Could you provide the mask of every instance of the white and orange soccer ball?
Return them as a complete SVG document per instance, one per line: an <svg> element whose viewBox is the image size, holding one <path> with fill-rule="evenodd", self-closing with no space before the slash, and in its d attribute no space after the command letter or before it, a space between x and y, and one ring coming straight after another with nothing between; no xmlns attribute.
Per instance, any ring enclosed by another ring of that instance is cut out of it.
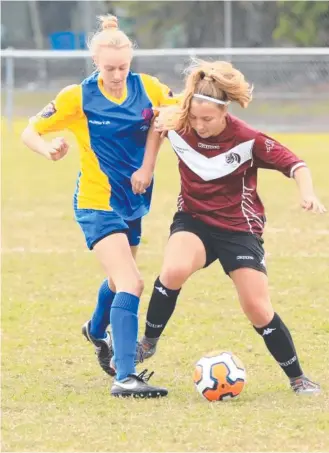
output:
<svg viewBox="0 0 329 453"><path fill-rule="evenodd" d="M206 355L197 362L193 375L193 380L198 391L201 395L209 401L222 401L237 397L243 389L246 381L246 374L245 369L241 361L236 356L229 352L214 352Z"/></svg>

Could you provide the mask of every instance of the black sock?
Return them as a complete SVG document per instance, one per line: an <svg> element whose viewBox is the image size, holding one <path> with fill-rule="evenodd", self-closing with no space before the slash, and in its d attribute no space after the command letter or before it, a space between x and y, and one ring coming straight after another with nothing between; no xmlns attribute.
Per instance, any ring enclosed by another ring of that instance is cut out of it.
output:
<svg viewBox="0 0 329 453"><path fill-rule="evenodd" d="M268 349L274 358L288 377L292 379L301 376L303 373L299 363L296 351L290 332L279 316L276 312L271 322L267 325L261 328L254 327L257 332L262 336Z"/></svg>
<svg viewBox="0 0 329 453"><path fill-rule="evenodd" d="M147 312L145 333L145 337L150 338L159 338L167 324L175 308L177 299L181 289L175 290L171 290L165 287L158 277L155 282L153 291Z"/></svg>

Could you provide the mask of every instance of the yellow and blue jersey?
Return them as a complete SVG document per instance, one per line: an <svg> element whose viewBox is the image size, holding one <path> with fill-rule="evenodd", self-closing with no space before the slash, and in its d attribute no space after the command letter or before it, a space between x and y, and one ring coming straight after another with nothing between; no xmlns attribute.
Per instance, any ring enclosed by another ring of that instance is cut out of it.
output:
<svg viewBox="0 0 329 453"><path fill-rule="evenodd" d="M35 130L41 135L46 133L69 129L75 136L78 144L80 157L80 168L74 200L75 209L91 209L117 212L123 219L133 220L143 216L149 211L152 191L152 186L142 195L133 195L130 179L132 174L142 166L147 136L153 115L152 107L176 103L175 99L170 96L170 89L155 78L145 74L138 74L130 72L128 76L125 91L121 99L112 98L104 89L100 73L95 73L78 85L70 85L60 92L54 101L30 121Z"/></svg>

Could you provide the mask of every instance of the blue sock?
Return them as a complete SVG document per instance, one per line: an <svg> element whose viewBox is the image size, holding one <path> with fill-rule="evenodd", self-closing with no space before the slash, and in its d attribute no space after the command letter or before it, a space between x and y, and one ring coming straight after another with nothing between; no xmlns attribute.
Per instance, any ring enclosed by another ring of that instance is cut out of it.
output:
<svg viewBox="0 0 329 453"><path fill-rule="evenodd" d="M135 373L135 364L136 346L138 331L138 319L137 315L139 303L139 297L125 292L120 292L115 295L110 314L110 318L112 331L112 336L114 351L114 362L116 367L117 375L116 379L121 380L125 378L130 374Z"/></svg>
<svg viewBox="0 0 329 453"><path fill-rule="evenodd" d="M108 281L106 278L103 282L99 289L97 305L93 314L91 320L90 332L93 337L97 339L105 338L106 334L106 329L110 322L110 316L111 306L115 296L115 293L111 291L108 285Z"/></svg>

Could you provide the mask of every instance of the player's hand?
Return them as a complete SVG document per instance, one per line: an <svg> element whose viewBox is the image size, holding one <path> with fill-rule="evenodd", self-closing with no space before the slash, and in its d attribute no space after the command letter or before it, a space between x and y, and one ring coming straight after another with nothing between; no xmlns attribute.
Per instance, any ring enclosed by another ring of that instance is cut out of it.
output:
<svg viewBox="0 0 329 453"><path fill-rule="evenodd" d="M47 148L44 154L48 159L53 161L57 161L63 158L67 153L69 149L69 145L68 144L64 138L54 138L48 145L47 143Z"/></svg>
<svg viewBox="0 0 329 453"><path fill-rule="evenodd" d="M162 133L167 131L167 130L162 122L160 117L159 116L155 118L154 123L154 128L156 132Z"/></svg>
<svg viewBox="0 0 329 453"><path fill-rule="evenodd" d="M153 172L150 171L145 169L146 168L141 167L141 168L132 174L131 179L132 189L134 194L143 194L147 191L146 190L150 185L152 181L153 176Z"/></svg>
<svg viewBox="0 0 329 453"><path fill-rule="evenodd" d="M311 211L315 213L324 213L327 211L323 204L321 203L315 195L308 195L310 196L306 196L302 197L301 203L301 207L306 211Z"/></svg>
<svg viewBox="0 0 329 453"><path fill-rule="evenodd" d="M154 124L154 131L161 133L161 137L164 137L167 131L175 129L175 127L177 120L177 115L179 115L179 111L176 106L169 106L165 107L154 107L153 110L155 115Z"/></svg>

